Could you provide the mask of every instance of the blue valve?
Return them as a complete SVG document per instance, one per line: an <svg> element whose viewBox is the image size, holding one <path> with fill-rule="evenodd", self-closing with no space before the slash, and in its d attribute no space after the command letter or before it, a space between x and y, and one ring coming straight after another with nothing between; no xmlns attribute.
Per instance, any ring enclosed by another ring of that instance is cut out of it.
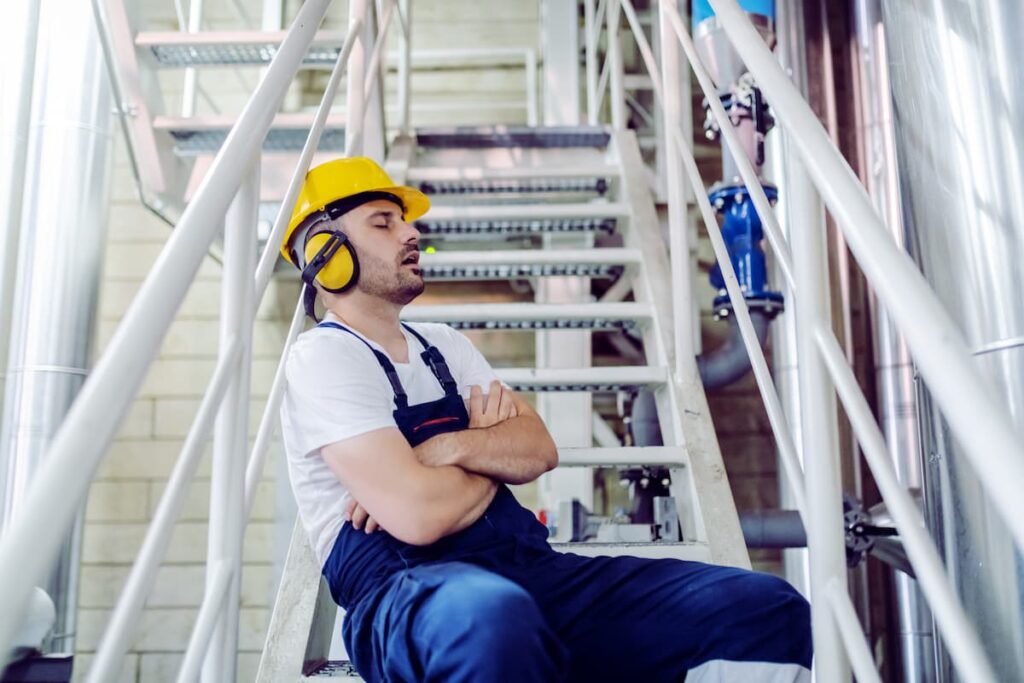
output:
<svg viewBox="0 0 1024 683"><path fill-rule="evenodd" d="M766 261L762 243L764 237L762 223L745 185L730 185L715 190L708 195L711 203L724 218L721 230L746 301L751 308L763 310L773 316L783 310L784 302L782 293L768 289ZM714 300L714 311L719 318L730 315L732 308L720 268L717 264L709 273L710 283L721 293ZM774 203L778 196L777 189L769 184L763 187L770 202Z"/></svg>

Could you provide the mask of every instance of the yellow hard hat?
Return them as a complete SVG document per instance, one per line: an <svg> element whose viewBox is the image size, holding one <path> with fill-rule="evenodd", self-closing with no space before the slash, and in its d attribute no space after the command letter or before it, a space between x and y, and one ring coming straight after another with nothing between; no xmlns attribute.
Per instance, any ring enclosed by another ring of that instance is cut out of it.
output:
<svg viewBox="0 0 1024 683"><path fill-rule="evenodd" d="M418 190L408 186L397 186L380 166L371 159L363 157L335 159L309 170L306 176L281 245L281 253L287 261L297 266L292 243L297 229L308 216L317 211L325 211L331 203L368 192L392 194L403 203L405 221L412 222L426 213L431 205L427 196Z"/></svg>

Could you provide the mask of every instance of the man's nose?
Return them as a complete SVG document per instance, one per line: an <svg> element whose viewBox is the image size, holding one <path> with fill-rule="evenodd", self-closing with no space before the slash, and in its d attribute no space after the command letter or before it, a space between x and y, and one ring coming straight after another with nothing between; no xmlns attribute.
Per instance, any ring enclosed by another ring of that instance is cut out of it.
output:
<svg viewBox="0 0 1024 683"><path fill-rule="evenodd" d="M419 243L420 239L420 231L416 228L414 224L403 221L402 240L403 244L411 244L415 245Z"/></svg>

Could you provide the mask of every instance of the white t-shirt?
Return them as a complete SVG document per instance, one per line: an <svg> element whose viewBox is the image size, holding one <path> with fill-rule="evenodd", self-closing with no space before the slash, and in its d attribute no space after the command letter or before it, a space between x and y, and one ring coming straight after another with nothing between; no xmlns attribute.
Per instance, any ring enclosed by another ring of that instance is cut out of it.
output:
<svg viewBox="0 0 1024 683"><path fill-rule="evenodd" d="M344 509L351 496L321 457L321 447L378 429L397 426L393 417L395 407L393 390L375 356L365 344L350 333L334 328L316 327L301 334L290 349L285 368L287 385L281 408L282 429L291 483L302 522L322 566L325 562L344 523ZM480 385L485 393L496 375L484 357L461 332L445 324L417 323L411 326L443 355L464 399L468 399L471 385ZM444 394L439 382L421 358L423 347L415 337L403 328L409 351L409 363L393 363L411 405L437 400ZM324 321L339 323L337 318L328 312ZM367 339L375 349L389 354L378 344Z"/></svg>

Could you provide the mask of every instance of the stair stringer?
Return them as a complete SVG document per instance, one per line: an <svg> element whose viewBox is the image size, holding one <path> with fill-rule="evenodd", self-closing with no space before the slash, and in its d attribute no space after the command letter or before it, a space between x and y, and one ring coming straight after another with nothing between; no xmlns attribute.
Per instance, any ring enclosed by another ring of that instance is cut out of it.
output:
<svg viewBox="0 0 1024 683"><path fill-rule="evenodd" d="M708 544L713 563L750 569L750 562L703 386L699 376L695 358L682 359L682 376L676 376L672 337L673 317L671 302L671 270L652 196L646 182L645 167L633 131L613 131L611 145L622 166L620 201L630 206L628 230L623 231L625 246L641 250L643 266L634 273L633 289L636 300L651 305L655 319L643 334L648 363L673 369L664 387L655 393L659 419L665 445L684 447L689 455L689 468L671 470L671 491L676 500L684 537Z"/></svg>

